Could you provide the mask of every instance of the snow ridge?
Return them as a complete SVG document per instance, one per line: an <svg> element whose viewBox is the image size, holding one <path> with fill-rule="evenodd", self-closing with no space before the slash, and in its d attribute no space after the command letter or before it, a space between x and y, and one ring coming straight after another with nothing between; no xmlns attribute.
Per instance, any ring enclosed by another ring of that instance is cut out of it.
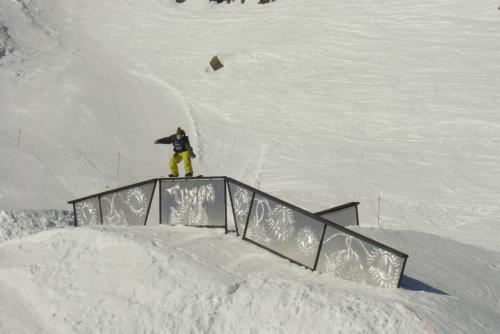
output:
<svg viewBox="0 0 500 334"><path fill-rule="evenodd" d="M70 226L74 226L74 221L73 212L68 210L22 210L0 210L0 242L1 242L15 238L19 238L46 230L50 229Z"/></svg>

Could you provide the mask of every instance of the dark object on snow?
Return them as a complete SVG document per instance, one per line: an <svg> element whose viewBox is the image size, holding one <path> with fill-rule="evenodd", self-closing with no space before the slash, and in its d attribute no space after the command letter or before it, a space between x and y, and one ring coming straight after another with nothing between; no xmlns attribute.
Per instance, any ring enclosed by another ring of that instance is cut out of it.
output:
<svg viewBox="0 0 500 334"><path fill-rule="evenodd" d="M215 1L216 2L219 4L224 2L229 3L237 1L235 0L209 0L209 2ZM241 0L241 4L244 4L245 2L245 0ZM268 2L269 2L269 0L265 1ZM274 1L276 0L272 0L270 1ZM262 1L264 0L259 0Z"/></svg>
<svg viewBox="0 0 500 334"><path fill-rule="evenodd" d="M210 60L210 64L213 70L216 71L225 66L221 63L221 62L217 56L215 56Z"/></svg>
<svg viewBox="0 0 500 334"><path fill-rule="evenodd" d="M8 54L13 52L14 50L13 44L14 44L12 39L8 32L8 28L0 23L0 58L1 58L8 55Z"/></svg>
<svg viewBox="0 0 500 334"><path fill-rule="evenodd" d="M182 3L186 0L176 0L176 3Z"/></svg>
<svg viewBox="0 0 500 334"><path fill-rule="evenodd" d="M274 2L276 0L259 0L258 4L265 4L270 2Z"/></svg>

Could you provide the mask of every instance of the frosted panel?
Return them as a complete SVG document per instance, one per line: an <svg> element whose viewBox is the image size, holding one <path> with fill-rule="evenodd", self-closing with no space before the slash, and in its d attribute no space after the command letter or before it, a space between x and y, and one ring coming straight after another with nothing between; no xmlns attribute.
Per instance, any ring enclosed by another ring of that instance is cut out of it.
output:
<svg viewBox="0 0 500 334"><path fill-rule="evenodd" d="M228 182L229 189L231 197L232 205L233 212L238 235L242 237L244 232L247 219L248 215L253 194L253 192L248 190L233 183Z"/></svg>
<svg viewBox="0 0 500 334"><path fill-rule="evenodd" d="M373 285L379 287L397 287L402 273L405 258L388 251L369 242L348 234L331 226L327 226L319 259L317 269L320 272L352 281Z"/></svg>
<svg viewBox="0 0 500 334"><path fill-rule="evenodd" d="M151 182L144 184L135 186L115 192L110 193L101 196L101 202L103 225L145 225L149 210L156 182Z"/></svg>
<svg viewBox="0 0 500 334"><path fill-rule="evenodd" d="M175 225L179 224L188 226L225 227L226 221L225 179L186 179L184 180L161 180L161 222L165 224Z"/></svg>
<svg viewBox="0 0 500 334"><path fill-rule="evenodd" d="M326 213L322 214L317 214L321 217L337 224L345 227L350 226L354 226L358 225L357 209L357 205L353 205L341 209Z"/></svg>
<svg viewBox="0 0 500 334"><path fill-rule="evenodd" d="M324 224L285 205L273 201L261 195L256 195L254 199L250 214L250 218L245 236L248 239L258 244L294 261L313 269L317 253L320 239L324 228Z"/></svg>
<svg viewBox="0 0 500 334"><path fill-rule="evenodd" d="M75 202L75 213L77 224L78 226L97 225L101 225L100 214L100 210L98 197L92 197L94 198L89 198L81 201Z"/></svg>

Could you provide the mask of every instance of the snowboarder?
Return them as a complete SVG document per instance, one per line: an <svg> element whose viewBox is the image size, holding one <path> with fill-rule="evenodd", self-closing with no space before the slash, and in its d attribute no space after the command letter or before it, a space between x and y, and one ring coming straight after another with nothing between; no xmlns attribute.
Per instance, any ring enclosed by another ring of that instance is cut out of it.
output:
<svg viewBox="0 0 500 334"><path fill-rule="evenodd" d="M193 177L193 171L191 163L191 159L197 158L194 153L193 149L190 144L188 136L186 136L185 131L178 126L176 133L170 136L158 139L153 143L158 144L172 144L174 152L169 162L171 174L169 174L169 177L179 177L178 166L177 166L183 159L184 163L185 177Z"/></svg>

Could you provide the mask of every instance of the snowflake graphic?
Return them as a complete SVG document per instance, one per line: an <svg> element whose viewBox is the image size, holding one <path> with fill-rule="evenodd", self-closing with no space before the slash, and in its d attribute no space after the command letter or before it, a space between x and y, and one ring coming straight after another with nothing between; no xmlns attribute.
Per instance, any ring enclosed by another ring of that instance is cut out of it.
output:
<svg viewBox="0 0 500 334"><path fill-rule="evenodd" d="M139 217L143 217L146 213L148 204L147 198L143 191L139 187L135 187L127 191L126 199L126 203L130 211L135 215Z"/></svg>
<svg viewBox="0 0 500 334"><path fill-rule="evenodd" d="M364 275L364 269L360 257L351 247L352 237L348 237L346 240L346 249L331 253L330 256L325 255L326 258L325 267L326 272L335 276L348 280L357 281L361 280Z"/></svg>
<svg viewBox="0 0 500 334"><path fill-rule="evenodd" d="M273 232L275 240L283 242L289 240L295 229L294 225L295 222L292 210L282 205L278 205L273 209L267 213L266 221L268 226Z"/></svg>
<svg viewBox="0 0 500 334"><path fill-rule="evenodd" d="M79 202L76 204L77 216L80 224L83 225L96 225L97 223L97 211L96 206L93 200L94 199L90 199L85 201Z"/></svg>
<svg viewBox="0 0 500 334"><path fill-rule="evenodd" d="M298 250L306 256L310 256L316 253L319 244L319 240L309 226L302 228L298 233L296 239Z"/></svg>
<svg viewBox="0 0 500 334"><path fill-rule="evenodd" d="M247 190L240 187L238 187L234 194L234 199L233 197L234 202L235 212L236 216L242 220L246 221L246 217L247 217L250 205L251 197L251 193Z"/></svg>
<svg viewBox="0 0 500 334"><path fill-rule="evenodd" d="M401 261L393 254L383 250L379 248L370 254L368 261L369 268L368 270L373 281L377 283L381 287L397 287L399 280L400 273L402 265Z"/></svg>

